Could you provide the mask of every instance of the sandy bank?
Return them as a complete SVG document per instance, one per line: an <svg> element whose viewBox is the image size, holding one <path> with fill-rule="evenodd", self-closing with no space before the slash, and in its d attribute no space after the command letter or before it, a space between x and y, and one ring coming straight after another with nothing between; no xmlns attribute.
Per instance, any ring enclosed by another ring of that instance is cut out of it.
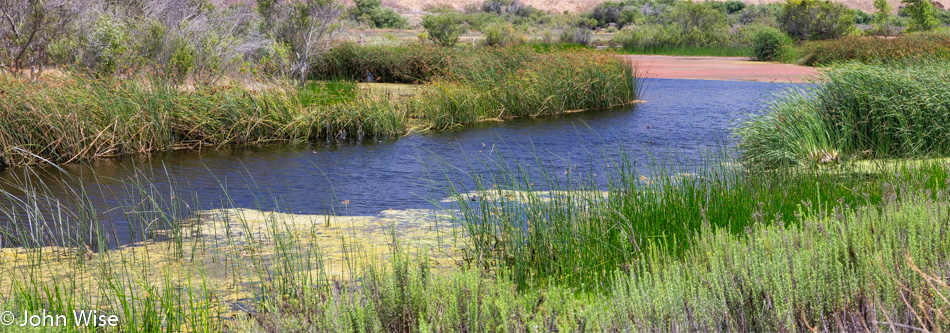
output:
<svg viewBox="0 0 950 333"><path fill-rule="evenodd" d="M815 68L788 64L752 61L747 58L737 57L690 57L646 55L631 55L626 57L632 61L638 68L642 77L649 78L719 80L798 83L805 83L817 79L819 73Z"/></svg>

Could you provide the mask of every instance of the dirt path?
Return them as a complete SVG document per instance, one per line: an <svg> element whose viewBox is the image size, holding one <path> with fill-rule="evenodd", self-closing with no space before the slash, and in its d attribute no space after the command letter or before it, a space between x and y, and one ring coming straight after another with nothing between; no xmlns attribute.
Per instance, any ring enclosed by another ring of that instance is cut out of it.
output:
<svg viewBox="0 0 950 333"><path fill-rule="evenodd" d="M721 80L800 83L816 80L818 72L815 68L786 64L752 61L747 58L735 57L691 57L640 55L626 56L633 61L643 77L650 78L689 79Z"/></svg>

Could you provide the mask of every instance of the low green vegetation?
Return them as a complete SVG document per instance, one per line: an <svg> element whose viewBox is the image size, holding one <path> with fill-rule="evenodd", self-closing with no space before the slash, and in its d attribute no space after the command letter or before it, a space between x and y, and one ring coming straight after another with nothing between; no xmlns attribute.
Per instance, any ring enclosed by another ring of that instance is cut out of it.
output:
<svg viewBox="0 0 950 333"><path fill-rule="evenodd" d="M737 130L744 159L748 164L771 167L800 164L829 163L850 159L945 156L950 152L946 98L950 93L947 89L949 63L945 61L913 61L908 63L883 65L850 64L831 68L824 73L825 80L812 89L790 93L788 97L776 103L768 112L745 123Z"/></svg>
<svg viewBox="0 0 950 333"><path fill-rule="evenodd" d="M598 192L588 176L570 174L554 179L561 171L503 161L492 180L470 175L486 186L473 189L454 188L458 209L446 209L460 228L442 225L442 242L420 243L388 231L396 225L377 226L393 245L383 257L360 241L378 221L326 216L300 216L243 210L217 211L186 221L187 196L157 191L151 184L131 181L126 189L150 200L120 200L133 228L148 227L142 234L159 237L112 250L99 241L111 237L79 227L39 242L23 223L5 235L36 247L3 249L0 288L4 306L15 311L67 310L91 307L120 317L116 331L141 332L170 331L382 331L409 332L438 330L525 331L529 329L603 331L681 330L724 331L796 331L825 326L838 329L881 330L908 328L935 331L949 328L943 314L950 309L946 276L950 271L950 226L947 222L947 166L937 163L915 165L889 164L870 170L840 169L838 173L802 172L791 169L762 173L742 171L720 163L704 164L697 175L663 171L642 174L630 163L611 164L609 191ZM71 201L48 201L41 187L25 188L26 199L2 208L3 213L52 224L68 217L73 226L99 226L96 213L83 209L83 190ZM453 270L427 257L435 249L457 248L465 252ZM446 170L451 184L466 176ZM329 261L330 253L351 259Z"/></svg>
<svg viewBox="0 0 950 333"><path fill-rule="evenodd" d="M403 133L405 125L404 112L382 98L354 97L351 86L320 87L321 95L315 94L312 86L300 91L292 86L263 86L258 90L241 87L198 86L191 89L156 81L90 79L79 76L61 80L53 79L31 82L3 75L0 80L4 88L4 98L0 98L0 154L8 164L25 164L39 162L40 158L59 163L158 151L241 144L255 144L273 142L299 143L322 138L376 136L386 136Z"/></svg>
<svg viewBox="0 0 950 333"><path fill-rule="evenodd" d="M800 57L791 61L804 65L815 66L830 65L852 61L868 63L906 62L916 59L950 59L950 33L942 32L933 32L931 33L913 33L894 38L887 39L875 37L850 36L832 40L807 42L797 47Z"/></svg>
<svg viewBox="0 0 950 333"><path fill-rule="evenodd" d="M628 105L638 99L640 85L631 65L614 56L587 50L537 50L527 46L470 50L445 48L415 43L392 47L343 44L315 59L310 71L319 81L298 88L281 82L228 85L179 85L164 80L91 78L76 74L62 79L49 78L35 82L10 76L0 77L5 87L0 100L0 153L6 165L34 163L44 159L59 163L166 150L277 142L298 143L327 138L353 138L393 136L407 132L410 127L443 129L490 119L559 114L568 111L599 109ZM353 81L365 79L368 74L377 82L422 83L419 93L394 97L384 91L359 89Z"/></svg>
<svg viewBox="0 0 950 333"><path fill-rule="evenodd" d="M754 33L752 39L752 52L754 60L763 61L779 61L795 57L791 39L786 35L777 29L765 27L759 30Z"/></svg>
<svg viewBox="0 0 950 333"><path fill-rule="evenodd" d="M397 13L391 8L387 7L383 7L380 0L356 0L354 6L348 9L347 14L351 20L367 25L370 28L393 29L399 29L407 27L408 23L406 18Z"/></svg>
<svg viewBox="0 0 950 333"><path fill-rule="evenodd" d="M690 238L692 248L680 256L671 256L649 245L641 247L636 260L602 280L610 283L609 291L598 293L579 293L567 283L520 289L500 275L473 268L445 276L430 271L424 264L397 261L384 273L372 272L363 288L339 292L339 296L303 298L259 315L261 326L271 328L311 319L318 314L315 326L348 331L427 331L431 330L526 331L533 327L545 331L677 331L694 330L715 332L750 331L799 331L825 326L833 330L884 330L910 327L934 330L947 328L943 315L950 305L944 297L950 290L943 278L949 270L946 260L948 226L942 214L949 213L946 203L925 194L900 194L884 192L889 198L879 205L852 207L841 205L822 211L802 210L800 223L755 223L739 234L705 226ZM555 240L546 239L541 242L531 241L525 245L550 256L567 255L546 249Z"/></svg>

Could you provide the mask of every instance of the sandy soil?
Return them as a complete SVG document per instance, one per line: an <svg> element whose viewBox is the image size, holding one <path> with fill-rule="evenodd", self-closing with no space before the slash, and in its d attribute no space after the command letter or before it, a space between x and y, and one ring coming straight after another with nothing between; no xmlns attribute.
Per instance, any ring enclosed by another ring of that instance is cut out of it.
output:
<svg viewBox="0 0 950 333"><path fill-rule="evenodd" d="M816 68L787 64L751 61L747 58L735 57L692 57L636 55L628 57L637 67L643 77L652 78L723 80L773 82L785 82L800 83L813 81L819 76Z"/></svg>

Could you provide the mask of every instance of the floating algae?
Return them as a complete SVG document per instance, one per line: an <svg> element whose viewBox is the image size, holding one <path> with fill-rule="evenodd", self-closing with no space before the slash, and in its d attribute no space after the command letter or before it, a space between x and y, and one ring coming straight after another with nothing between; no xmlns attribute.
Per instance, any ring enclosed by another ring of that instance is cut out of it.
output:
<svg viewBox="0 0 950 333"><path fill-rule="evenodd" d="M59 301L63 291L69 292L69 307L120 313L126 302L139 303L177 304L184 312L201 310L224 318L249 312L254 301L279 281L293 280L301 288L317 288L322 284L359 278L357 268L387 260L396 248L409 255L424 255L433 269L451 269L460 255L459 243L465 233L455 231L454 225L431 210L387 210L375 216L335 216L290 214L242 209L227 209L200 212L176 229L163 231L166 241L143 241L100 253L84 248L46 247L38 248L5 248L0 251L0 297L7 301L28 296L53 304Z"/></svg>

